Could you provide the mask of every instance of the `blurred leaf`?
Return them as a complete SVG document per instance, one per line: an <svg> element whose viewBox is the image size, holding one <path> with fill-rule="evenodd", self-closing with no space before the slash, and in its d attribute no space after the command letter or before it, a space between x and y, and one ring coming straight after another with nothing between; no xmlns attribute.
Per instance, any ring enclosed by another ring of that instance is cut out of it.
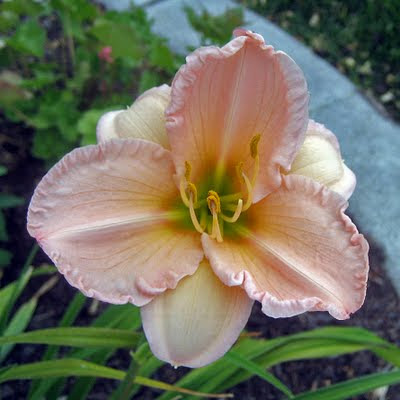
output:
<svg viewBox="0 0 400 400"><path fill-rule="evenodd" d="M219 15L213 15L203 8L201 14L197 14L194 9L185 5L184 10L191 25L194 29L202 35L202 44L207 44L212 43L222 45L228 42L231 38L233 30L238 27L244 25L243 9L239 7L228 9L223 13Z"/></svg>
<svg viewBox="0 0 400 400"><path fill-rule="evenodd" d="M6 106L14 103L20 100L28 100L32 98L32 93L26 90L21 87L22 80L21 76L16 73L12 71L7 70L3 70L0 74L0 103Z"/></svg>
<svg viewBox="0 0 400 400"><path fill-rule="evenodd" d="M100 41L103 46L112 46L112 58L124 57L136 60L138 60L142 58L144 54L144 50L141 45L141 42L138 37L135 29L128 23L121 21L118 23L114 23L113 21L103 18L95 20L95 23L90 32Z"/></svg>
<svg viewBox="0 0 400 400"><path fill-rule="evenodd" d="M0 10L3 14L3 12L10 12L14 13L19 16L24 16L28 15L32 17L40 15L41 13L45 11L45 2L40 2L29 0L30 1L24 0L13 0L11 1L4 1L0 6Z"/></svg>
<svg viewBox="0 0 400 400"><path fill-rule="evenodd" d="M348 399L354 396L360 395L381 387L400 383L400 370L396 370L391 372L381 372L349 380L345 382L318 389L311 392L302 393L294 397L293 400L339 400Z"/></svg>
<svg viewBox="0 0 400 400"><path fill-rule="evenodd" d="M61 135L57 134L57 131L49 129L37 129L35 133L33 141L32 154L36 157L54 162L57 161L74 147L74 143L68 141L61 137Z"/></svg>
<svg viewBox="0 0 400 400"><path fill-rule="evenodd" d="M13 255L12 253L7 250L0 248L0 268L10 265Z"/></svg>
<svg viewBox="0 0 400 400"><path fill-rule="evenodd" d="M44 47L46 39L46 33L44 30L36 20L29 19L19 25L15 33L7 40L7 44L11 47L20 52L29 54L33 55L37 57L43 57L44 53Z"/></svg>
<svg viewBox="0 0 400 400"><path fill-rule="evenodd" d="M0 208L0 241L8 241L8 236L6 224L6 220L4 214Z"/></svg>
<svg viewBox="0 0 400 400"><path fill-rule="evenodd" d="M156 86L160 85L161 83L160 75L157 73L150 70L145 70L141 75L140 79L138 92L140 94L149 89Z"/></svg>
<svg viewBox="0 0 400 400"><path fill-rule="evenodd" d="M15 207L24 204L25 200L24 198L13 195L12 194L0 193L0 209L9 208Z"/></svg>
<svg viewBox="0 0 400 400"><path fill-rule="evenodd" d="M3 335L0 339L20 333L24 331L28 325L36 309L37 303L37 298L32 298L31 300L23 304L14 314L5 330L4 329ZM9 343L11 344L1 345L0 354L0 363L4 361L7 356L14 346L13 342Z"/></svg>
<svg viewBox="0 0 400 400"><path fill-rule="evenodd" d="M52 328L28 332L16 336L0 337L0 345L12 343L26 343L47 344L65 346L86 347L84 348L95 347L134 347L137 343L140 335L131 331L103 328L99 328L63 327L61 328Z"/></svg>
<svg viewBox="0 0 400 400"><path fill-rule="evenodd" d="M6 175L8 171L6 167L2 165L0 165L0 176L2 176Z"/></svg>
<svg viewBox="0 0 400 400"><path fill-rule="evenodd" d="M17 379L36 379L54 377L77 376L89 376L120 380L125 378L125 372L86 361L74 359L62 359L60 360L44 361L17 366L11 367L0 371L0 383ZM159 381L139 376L135 376L134 382L151 388L165 390L179 393L195 395L200 397L221 398L232 397L231 395L223 394L219 395L210 393L202 393L185 389Z"/></svg>
<svg viewBox="0 0 400 400"><path fill-rule="evenodd" d="M175 59L170 49L162 40L158 38L154 38L151 43L150 50L150 56L149 54L150 61L153 66L160 67L170 72L175 72Z"/></svg>
<svg viewBox="0 0 400 400"><path fill-rule="evenodd" d="M77 123L77 127L78 131L82 136L81 145L96 144L97 141L96 136L96 129L97 123L103 114L108 111L103 109L99 110L97 109L93 109L83 113Z"/></svg>

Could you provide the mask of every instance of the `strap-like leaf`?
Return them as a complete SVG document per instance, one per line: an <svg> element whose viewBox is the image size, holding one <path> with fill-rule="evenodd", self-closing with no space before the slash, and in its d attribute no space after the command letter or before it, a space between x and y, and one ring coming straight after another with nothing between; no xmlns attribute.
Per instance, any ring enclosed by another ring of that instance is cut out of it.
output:
<svg viewBox="0 0 400 400"><path fill-rule="evenodd" d="M131 347L135 346L140 338L140 334L124 330L118 329L83 327L68 327L64 328L52 328L28 332L13 336L6 336L0 337L0 345L15 343L47 344L54 345L80 347Z"/></svg>
<svg viewBox="0 0 400 400"><path fill-rule="evenodd" d="M232 362L234 364L246 370L252 374L256 375L265 380L288 396L290 398L294 397L289 388L283 384L280 380L270 373L266 371L258 365L251 361L243 357L237 353L232 351L225 355L225 358Z"/></svg>
<svg viewBox="0 0 400 400"><path fill-rule="evenodd" d="M125 372L86 361L77 359L59 359L61 360L44 361L11 367L0 371L0 383L17 379L36 379L53 377L80 376L85 376L123 380L125 376ZM134 383L152 388L202 397L213 398L221 398L234 397L229 394L218 394L198 392L168 384L163 382L139 376L134 377Z"/></svg>
<svg viewBox="0 0 400 400"><path fill-rule="evenodd" d="M353 379L340 383L326 387L310 392L303 393L296 396L291 400L341 400L350 398L358 395L363 394L380 387L400 383L400 370L396 370L389 372L384 372L376 373Z"/></svg>

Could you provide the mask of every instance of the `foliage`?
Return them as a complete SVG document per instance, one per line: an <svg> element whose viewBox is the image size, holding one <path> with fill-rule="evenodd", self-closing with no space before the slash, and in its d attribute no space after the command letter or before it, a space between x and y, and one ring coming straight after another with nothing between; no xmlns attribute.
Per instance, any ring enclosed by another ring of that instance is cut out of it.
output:
<svg viewBox="0 0 400 400"><path fill-rule="evenodd" d="M397 29L400 24L400 10L398 0L388 0L378 1L374 0L354 1L327 0L319 1L315 0L294 2L290 0L241 0L243 4L251 7L258 12L275 22L311 47L319 54L328 60L343 72L347 74L352 81L363 88L370 95L374 95L387 109L395 119L400 120L400 76L398 72L400 68L400 36Z"/></svg>
<svg viewBox="0 0 400 400"><path fill-rule="evenodd" d="M95 143L95 126L99 115L111 109L123 108L131 104L134 97L150 87L164 83L170 79L180 63L178 58L171 53L164 40L153 34L145 12L139 8L132 8L126 12L105 11L85 0L71 2L67 0L46 0L41 2L19 0L10 2L4 2L0 5L1 39L3 45L0 49L0 67L4 70L0 75L0 104L8 118L17 121L22 121L35 129L32 151L33 155L52 163L79 144ZM110 60L102 59L99 53L101 49L109 46L112 50Z"/></svg>
<svg viewBox="0 0 400 400"><path fill-rule="evenodd" d="M197 14L194 9L185 5L184 10L190 23L195 30L201 34L201 44L204 45L216 44L221 46L225 44L231 39L232 31L236 28L244 25L244 20L243 11L240 7L228 9L220 15L215 16L211 14L205 9L203 7L201 14Z"/></svg>

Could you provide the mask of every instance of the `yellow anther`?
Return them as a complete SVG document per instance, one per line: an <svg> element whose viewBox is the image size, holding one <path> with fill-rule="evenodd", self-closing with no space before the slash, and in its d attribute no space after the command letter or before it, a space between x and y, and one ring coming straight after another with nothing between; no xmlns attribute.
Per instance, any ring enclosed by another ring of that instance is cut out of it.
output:
<svg viewBox="0 0 400 400"><path fill-rule="evenodd" d="M258 146L261 136L262 135L258 134L251 139L250 144L250 150L251 156L253 159L257 157L258 155Z"/></svg>
<svg viewBox="0 0 400 400"><path fill-rule="evenodd" d="M237 221L241 214L243 207L243 200L241 199L239 199L234 213L232 217L229 217L221 213L221 218L225 221L231 223L233 223Z"/></svg>
<svg viewBox="0 0 400 400"><path fill-rule="evenodd" d="M239 162L236 166L236 173L240 183L245 183L242 174L243 176L243 162Z"/></svg>
<svg viewBox="0 0 400 400"><path fill-rule="evenodd" d="M197 190L196 186L192 183L191 182L187 182L186 191L187 191L189 195L189 199L192 195L194 206L196 206L197 202Z"/></svg>
<svg viewBox="0 0 400 400"><path fill-rule="evenodd" d="M185 162L185 176L184 174L186 181L188 181L189 183L191 176L192 167L190 163L191 162L186 161Z"/></svg>
<svg viewBox="0 0 400 400"><path fill-rule="evenodd" d="M210 190L209 192L208 190L207 204L212 214L217 214L221 212L221 205L220 198L217 192Z"/></svg>

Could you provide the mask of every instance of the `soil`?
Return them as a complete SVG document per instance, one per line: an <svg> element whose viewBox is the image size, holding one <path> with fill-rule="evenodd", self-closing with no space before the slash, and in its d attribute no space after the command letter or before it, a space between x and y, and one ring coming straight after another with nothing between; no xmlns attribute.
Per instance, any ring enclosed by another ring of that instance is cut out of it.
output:
<svg viewBox="0 0 400 400"><path fill-rule="evenodd" d="M261 337L272 338L328 325L365 327L400 346L400 300L383 267L385 260L384 254L374 238L368 237L371 248L370 259L371 268L366 301L362 309L347 321L337 321L325 313L307 313L296 317L284 319L271 319L262 314L258 305L255 306L246 330L252 332L259 332ZM7 224L10 240L7 247L15 254L12 265L5 269L1 284L3 286L16 279L34 242L26 231L26 209L34 188L45 172L45 166L29 154L32 132L25 127L5 121L0 114L0 164L9 167L9 175L0 178L1 190L25 197L26 205L6 211ZM272 372L296 393L327 385L387 368L387 364L368 352L360 352L355 354L318 360L288 362L273 368ZM40 299L36 313L27 330L56 326L65 309L76 292L62 277L55 287ZM231 391L237 399L279 399L282 395L264 381L256 377L235 387ZM6 365L39 361L45 346L24 345L15 347L6 361ZM5 400L12 399L25 399L29 385L27 381L15 381L2 385L0 397ZM106 399L117 383L109 380L98 380L88 399L98 400ZM175 370L166 365L157 374L157 378L172 383L186 371L185 367ZM129 355L124 351L118 351L108 365L125 370L128 366ZM31 280L19 302L25 301L33 295L45 279L40 277ZM89 324L92 318L88 313L89 300L79 316L76 324L82 326ZM143 388L134 398L145 400L156 398L156 392ZM400 385L390 388L385 399L400 400ZM35 258L33 265L50 262L41 250ZM355 399L380 400L372 394L353 398Z"/></svg>

